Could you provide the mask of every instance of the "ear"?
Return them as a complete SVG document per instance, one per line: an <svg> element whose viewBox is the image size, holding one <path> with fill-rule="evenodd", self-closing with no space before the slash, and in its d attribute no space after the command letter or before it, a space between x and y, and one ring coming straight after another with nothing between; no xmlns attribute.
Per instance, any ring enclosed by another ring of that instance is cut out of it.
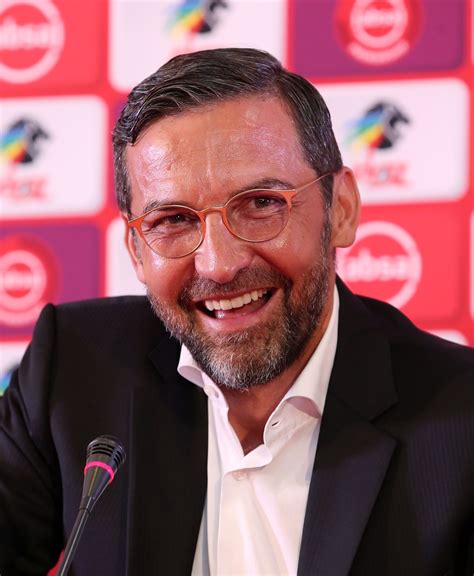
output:
<svg viewBox="0 0 474 576"><path fill-rule="evenodd" d="M143 267L143 262L139 244L140 240L136 234L128 225L128 218L123 212L121 216L124 223L125 229L125 236L124 238L126 247L129 254L138 279L141 283L145 284L145 279Z"/></svg>
<svg viewBox="0 0 474 576"><path fill-rule="evenodd" d="M334 176L333 195L333 202L331 211L332 217L332 247L349 247L354 241L357 228L359 222L360 204L360 196L355 177L351 169L344 167Z"/></svg>

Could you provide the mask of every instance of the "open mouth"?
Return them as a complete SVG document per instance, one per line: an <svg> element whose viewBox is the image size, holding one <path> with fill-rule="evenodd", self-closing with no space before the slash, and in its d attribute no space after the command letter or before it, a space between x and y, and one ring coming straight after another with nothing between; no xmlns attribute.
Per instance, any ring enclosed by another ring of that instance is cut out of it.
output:
<svg viewBox="0 0 474 576"><path fill-rule="evenodd" d="M199 303L200 310L210 317L219 318L223 318L232 315L246 314L257 310L266 304L271 297L273 292L269 289L257 289L229 299L212 299L204 300Z"/></svg>

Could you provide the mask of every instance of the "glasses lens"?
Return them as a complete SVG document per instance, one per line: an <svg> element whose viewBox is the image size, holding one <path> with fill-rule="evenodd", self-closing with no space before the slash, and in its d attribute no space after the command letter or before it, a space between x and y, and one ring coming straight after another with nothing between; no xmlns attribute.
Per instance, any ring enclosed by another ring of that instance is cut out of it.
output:
<svg viewBox="0 0 474 576"><path fill-rule="evenodd" d="M179 206L169 206L154 210L147 214L141 225L144 238L149 247L156 253L162 256L171 258L183 256L194 250L201 240L201 224L199 219L193 211Z"/></svg>
<svg viewBox="0 0 474 576"><path fill-rule="evenodd" d="M236 235L243 239L255 242L270 240L278 235L283 229L288 221L289 213L289 206L284 196L275 191L261 190L253 190L237 196L230 201L227 207L227 215L229 226Z"/></svg>

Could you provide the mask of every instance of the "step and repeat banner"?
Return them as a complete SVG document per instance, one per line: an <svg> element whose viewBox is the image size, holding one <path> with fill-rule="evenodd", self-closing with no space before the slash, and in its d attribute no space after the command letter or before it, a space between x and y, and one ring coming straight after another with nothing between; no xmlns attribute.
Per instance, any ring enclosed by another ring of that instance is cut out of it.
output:
<svg viewBox="0 0 474 576"><path fill-rule="evenodd" d="M355 169L364 205L356 244L338 255L338 272L354 291L383 299L400 308L418 325L451 340L474 345L474 259L473 94L474 90L473 1L467 0L2 0L0 7L0 317L0 392L6 387L11 369L17 364L30 339L35 320L45 303L144 292L135 278L123 245L124 230L114 203L110 138L112 127L130 89L175 54L223 46L249 46L268 50L294 71L305 76L318 87L328 103L345 163Z"/></svg>

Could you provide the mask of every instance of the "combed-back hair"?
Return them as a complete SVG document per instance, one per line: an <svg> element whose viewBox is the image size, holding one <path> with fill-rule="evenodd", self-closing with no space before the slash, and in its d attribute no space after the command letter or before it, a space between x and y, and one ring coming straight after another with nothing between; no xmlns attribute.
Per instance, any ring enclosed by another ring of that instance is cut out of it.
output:
<svg viewBox="0 0 474 576"><path fill-rule="evenodd" d="M159 119L179 114L201 106L248 96L278 97L287 108L295 123L301 147L307 161L318 175L335 172L342 167L341 155L333 133L330 114L324 101L317 89L303 77L285 70L277 59L263 51L245 48L226 48L197 52L176 56L136 86L131 92L113 131L115 187L118 204L122 212L131 214L131 200L125 155L126 145L135 143L143 130ZM331 176L321 182L326 210L331 206L333 178Z"/></svg>

